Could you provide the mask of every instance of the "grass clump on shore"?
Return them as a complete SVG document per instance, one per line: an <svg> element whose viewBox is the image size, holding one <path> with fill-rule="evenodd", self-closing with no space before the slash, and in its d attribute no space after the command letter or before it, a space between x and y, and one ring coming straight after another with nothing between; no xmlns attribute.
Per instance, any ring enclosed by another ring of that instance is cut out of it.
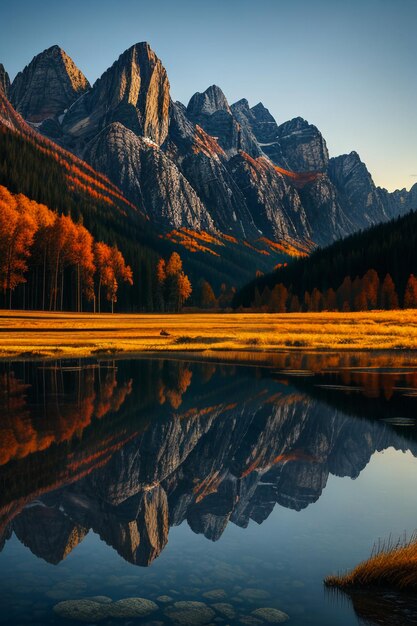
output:
<svg viewBox="0 0 417 626"><path fill-rule="evenodd" d="M417 531L409 539L403 538L394 543L391 538L385 542L379 542L375 545L371 555L368 559L359 564L351 571L341 575L332 575L325 578L324 582L327 587L340 589L344 591L348 591L356 589L385 588L392 590L411 592L417 591Z"/></svg>

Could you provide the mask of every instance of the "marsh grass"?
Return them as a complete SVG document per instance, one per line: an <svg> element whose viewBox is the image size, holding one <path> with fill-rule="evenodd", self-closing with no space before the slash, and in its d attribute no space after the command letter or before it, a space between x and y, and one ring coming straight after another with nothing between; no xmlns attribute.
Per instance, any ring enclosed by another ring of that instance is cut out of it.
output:
<svg viewBox="0 0 417 626"><path fill-rule="evenodd" d="M260 352L284 350L348 351L417 350L417 310L399 310L349 313L245 314L213 313L158 314L88 314L9 311L0 311L0 358L10 358L30 354L47 357L59 350L63 356L80 357L93 355L103 351L111 353L121 352L128 353L195 351L255 351ZM161 336L161 328L167 333Z"/></svg>
<svg viewBox="0 0 417 626"><path fill-rule="evenodd" d="M385 541L380 540L374 546L370 557L345 574L327 576L324 581L325 585L330 588L336 588L347 592L354 589L387 588L394 590L413 592L417 591L417 531L408 538L405 536L395 541L390 537Z"/></svg>

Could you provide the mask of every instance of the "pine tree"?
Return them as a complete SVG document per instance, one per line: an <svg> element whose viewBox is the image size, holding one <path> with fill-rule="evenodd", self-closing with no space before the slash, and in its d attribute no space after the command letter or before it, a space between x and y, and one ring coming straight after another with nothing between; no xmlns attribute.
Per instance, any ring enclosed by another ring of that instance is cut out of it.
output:
<svg viewBox="0 0 417 626"><path fill-rule="evenodd" d="M405 290L404 297L404 308L417 308L417 279L412 273L408 279Z"/></svg>
<svg viewBox="0 0 417 626"><path fill-rule="evenodd" d="M200 306L204 309L209 309L217 307L217 301L212 287L208 281L203 280L200 287Z"/></svg>
<svg viewBox="0 0 417 626"><path fill-rule="evenodd" d="M380 291L380 305L382 309L393 310L399 308L398 296L396 290L394 282L389 272L385 277Z"/></svg>

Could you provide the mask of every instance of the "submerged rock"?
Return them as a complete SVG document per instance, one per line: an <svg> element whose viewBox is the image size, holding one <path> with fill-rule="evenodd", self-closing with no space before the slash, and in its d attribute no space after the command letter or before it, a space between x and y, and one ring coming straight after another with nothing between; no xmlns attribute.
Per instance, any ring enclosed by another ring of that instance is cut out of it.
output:
<svg viewBox="0 0 417 626"><path fill-rule="evenodd" d="M223 599L227 596L226 592L222 589L215 589L206 592L202 594L204 598L210 599L212 600Z"/></svg>
<svg viewBox="0 0 417 626"><path fill-rule="evenodd" d="M234 608L231 604L225 603L216 603L210 606L223 616L228 617L226 618L232 619L234 618L236 614Z"/></svg>
<svg viewBox="0 0 417 626"><path fill-rule="evenodd" d="M101 621L109 616L108 609L108 605L88 599L80 599L78 600L68 600L61 602L54 606L54 612L61 617L78 621L91 622Z"/></svg>
<svg viewBox="0 0 417 626"><path fill-rule="evenodd" d="M271 623L281 623L286 622L290 617L284 612L274 608L264 607L266 608L259 608L253 611L251 614L257 618L261 618L264 622Z"/></svg>
<svg viewBox="0 0 417 626"><path fill-rule="evenodd" d="M203 602L191 601L180 601L164 610L166 616L175 623L193 626L208 624L215 614L213 610Z"/></svg>
<svg viewBox="0 0 417 626"><path fill-rule="evenodd" d="M98 595L87 599L102 604L107 604L112 603L112 599L110 597L102 595Z"/></svg>
<svg viewBox="0 0 417 626"><path fill-rule="evenodd" d="M157 604L150 600L144 598L134 597L119 600L108 606L109 610L109 615L113 617L138 617L145 616L157 610L158 608Z"/></svg>
<svg viewBox="0 0 417 626"><path fill-rule="evenodd" d="M156 598L157 600L158 601L162 603L168 603L172 601L173 599L171 596L167 595L161 595Z"/></svg>
<svg viewBox="0 0 417 626"><path fill-rule="evenodd" d="M122 599L114 602L106 596L96 596L92 598L73 600L68 600L61 602L54 606L54 612L61 617L78 621L91 622L99 621L110 618L127 618L144 617L157 610L158 606L152 601L147 599L134 597Z"/></svg>
<svg viewBox="0 0 417 626"><path fill-rule="evenodd" d="M264 590L253 588L246 588L248 589L243 589L238 595L246 599L251 600L260 600L270 598L270 594Z"/></svg>

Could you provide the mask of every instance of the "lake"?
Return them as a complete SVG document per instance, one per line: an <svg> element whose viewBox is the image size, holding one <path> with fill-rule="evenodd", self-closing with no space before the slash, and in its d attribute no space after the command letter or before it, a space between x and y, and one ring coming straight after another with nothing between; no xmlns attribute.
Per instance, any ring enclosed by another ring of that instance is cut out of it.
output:
<svg viewBox="0 0 417 626"><path fill-rule="evenodd" d="M323 585L324 576L348 569L369 556L377 540L411 534L417 526L417 367L411 355L281 353L268 358L248 354L246 364L155 359L17 362L0 364L0 625L100 624L104 626L144 624L266 624L285 619L294 626L350 626L362 623L416 624L413 600L386 593L353 598L328 592Z"/></svg>

